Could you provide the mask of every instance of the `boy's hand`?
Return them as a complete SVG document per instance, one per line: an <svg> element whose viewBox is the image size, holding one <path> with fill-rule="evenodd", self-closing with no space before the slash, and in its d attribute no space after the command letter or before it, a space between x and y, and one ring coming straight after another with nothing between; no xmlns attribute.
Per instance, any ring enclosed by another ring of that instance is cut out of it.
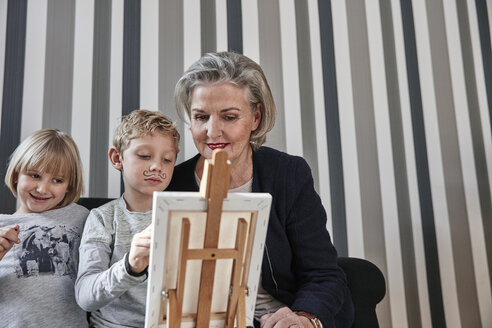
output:
<svg viewBox="0 0 492 328"><path fill-rule="evenodd" d="M4 227L0 228L0 260L2 259L7 252L11 249L14 244L15 243L19 244L20 243L20 239L18 238L19 230L19 225L14 226L16 227Z"/></svg>
<svg viewBox="0 0 492 328"><path fill-rule="evenodd" d="M132 240L131 246L128 259L130 265L130 269L135 273L140 273L145 270L149 263L149 258L151 241L152 229L152 224L145 229L139 233L135 234Z"/></svg>

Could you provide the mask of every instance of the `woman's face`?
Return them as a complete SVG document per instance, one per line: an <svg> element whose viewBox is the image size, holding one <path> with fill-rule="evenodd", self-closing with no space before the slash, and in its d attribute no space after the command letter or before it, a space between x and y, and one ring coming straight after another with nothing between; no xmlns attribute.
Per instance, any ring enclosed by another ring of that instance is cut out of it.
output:
<svg viewBox="0 0 492 328"><path fill-rule="evenodd" d="M196 146L201 155L209 160L212 156L213 149L223 149L227 151L229 159L232 163L239 161L246 160L250 148L249 143L251 132L257 129L261 119L261 111L257 108L253 113L246 99L246 88L239 87L234 84L226 82L220 83L211 83L202 85L195 87L192 93L191 110L191 132Z"/></svg>

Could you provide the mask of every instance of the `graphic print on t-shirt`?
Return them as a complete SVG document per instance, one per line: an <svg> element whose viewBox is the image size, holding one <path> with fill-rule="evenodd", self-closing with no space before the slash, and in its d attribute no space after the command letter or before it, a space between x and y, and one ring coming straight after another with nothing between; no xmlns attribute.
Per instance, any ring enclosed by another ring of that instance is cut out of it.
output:
<svg viewBox="0 0 492 328"><path fill-rule="evenodd" d="M42 274L52 274L60 276L69 275L74 275L73 262L74 240L81 238L74 228L68 228L62 225L48 226L42 226L37 225L28 227L22 227L19 236L22 243L13 249L15 258L18 262L15 269L18 278L24 277L35 276Z"/></svg>

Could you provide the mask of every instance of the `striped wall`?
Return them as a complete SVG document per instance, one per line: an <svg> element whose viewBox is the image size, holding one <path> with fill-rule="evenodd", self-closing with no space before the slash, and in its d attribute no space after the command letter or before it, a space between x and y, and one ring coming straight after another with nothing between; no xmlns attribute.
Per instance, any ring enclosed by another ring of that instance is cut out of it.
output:
<svg viewBox="0 0 492 328"><path fill-rule="evenodd" d="M382 327L492 327L492 131L492 56L491 45L492 1L481 0L173 0L0 0L0 148L1 173L5 172L8 156L20 141L39 128L54 127L71 133L82 153L87 196L117 197L122 189L119 174L107 164L107 149L119 117L136 108L157 109L177 120L172 101L173 88L183 70L207 51L234 50L245 54L263 65L279 109L277 124L268 137L267 145L305 157L312 167L316 185L328 213L328 227L340 254L366 258L377 264L387 279L388 294L377 310ZM188 128L180 123L179 130L184 135L179 161L196 154ZM12 212L16 205L7 188L1 188L1 212Z"/></svg>

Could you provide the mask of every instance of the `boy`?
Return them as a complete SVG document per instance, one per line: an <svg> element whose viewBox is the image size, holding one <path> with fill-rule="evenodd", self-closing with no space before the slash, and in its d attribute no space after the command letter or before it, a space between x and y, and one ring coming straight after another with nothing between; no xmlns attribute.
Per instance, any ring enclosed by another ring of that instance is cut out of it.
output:
<svg viewBox="0 0 492 328"><path fill-rule="evenodd" d="M144 110L136 110L124 117L115 131L113 138L113 145L109 150L109 159L113 167L122 172L125 190L123 195L119 198L91 211L85 225L80 248L79 272L75 285L76 302L84 309L91 312L91 323L98 327L143 327L145 319L145 308L147 269L149 257L152 227L151 222L153 192L166 189L171 179L177 154L180 136L172 122L160 113Z"/></svg>

